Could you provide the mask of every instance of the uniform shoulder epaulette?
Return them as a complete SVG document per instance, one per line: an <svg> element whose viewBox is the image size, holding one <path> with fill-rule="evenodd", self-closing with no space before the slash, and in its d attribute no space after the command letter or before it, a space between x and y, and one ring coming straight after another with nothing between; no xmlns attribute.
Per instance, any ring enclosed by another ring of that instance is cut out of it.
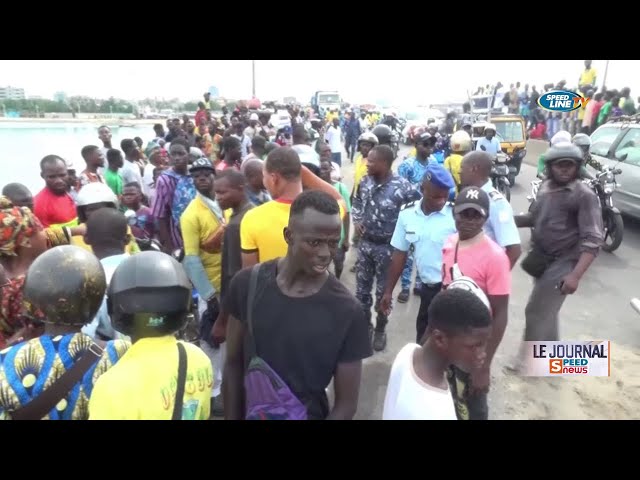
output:
<svg viewBox="0 0 640 480"><path fill-rule="evenodd" d="M406 203L402 205L400 209L401 211L414 206L416 205L417 201L413 201Z"/></svg>
<svg viewBox="0 0 640 480"><path fill-rule="evenodd" d="M492 191L488 193L491 200L496 200L503 199L504 197L499 191L495 190Z"/></svg>

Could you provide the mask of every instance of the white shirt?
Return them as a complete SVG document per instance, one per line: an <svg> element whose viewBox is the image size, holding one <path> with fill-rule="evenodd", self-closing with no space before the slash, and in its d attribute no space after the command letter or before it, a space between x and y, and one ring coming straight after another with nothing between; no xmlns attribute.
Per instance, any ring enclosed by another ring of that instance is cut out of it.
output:
<svg viewBox="0 0 640 480"><path fill-rule="evenodd" d="M315 152L311 146L304 144L297 144L292 146L292 149L296 151L300 158L300 163L309 163L319 167L320 166L319 155Z"/></svg>
<svg viewBox="0 0 640 480"><path fill-rule="evenodd" d="M339 127L331 126L327 131L325 135L325 139L329 145L331 149L332 153L342 153L341 131Z"/></svg>
<svg viewBox="0 0 640 480"><path fill-rule="evenodd" d="M154 182L153 179L153 172L156 167L150 163L145 166L144 170L143 181L143 192L148 198L151 193L151 189Z"/></svg>
<svg viewBox="0 0 640 480"><path fill-rule="evenodd" d="M444 390L429 385L419 378L414 369L413 362L414 353L421 345L409 343L397 355L392 366L386 393L383 412L383 420L456 420L454 401L449 389Z"/></svg>
<svg viewBox="0 0 640 480"><path fill-rule="evenodd" d="M123 167L119 171L122 177L123 181L123 187L129 183L136 182L143 188L143 183L142 178L138 164L125 159L123 162Z"/></svg>

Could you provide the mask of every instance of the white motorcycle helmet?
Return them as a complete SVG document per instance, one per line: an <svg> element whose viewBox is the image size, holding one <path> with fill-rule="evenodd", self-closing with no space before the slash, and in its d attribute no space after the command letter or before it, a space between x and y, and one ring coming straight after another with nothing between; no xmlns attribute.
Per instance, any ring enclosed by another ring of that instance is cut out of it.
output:
<svg viewBox="0 0 640 480"><path fill-rule="evenodd" d="M376 135L371 132L364 132L359 136L358 141L358 145L362 142L367 142L373 144L374 146L378 145L379 141Z"/></svg>
<svg viewBox="0 0 640 480"><path fill-rule="evenodd" d="M471 138L468 133L463 130L459 130L452 134L450 141L450 147L452 152L459 153L465 153L471 151L472 147L472 143Z"/></svg>
<svg viewBox="0 0 640 480"><path fill-rule="evenodd" d="M570 144L572 143L572 139L571 135L568 131L562 130L560 131L559 131L552 137L551 142L551 146L554 146L564 144Z"/></svg>
<svg viewBox="0 0 640 480"><path fill-rule="evenodd" d="M81 188L76 200L78 219L81 223L85 223L88 217L87 212L87 206L99 204L102 206L111 206L114 208L118 208L119 203L117 197L109 187L102 183L97 182L88 184Z"/></svg>
<svg viewBox="0 0 640 480"><path fill-rule="evenodd" d="M447 289L457 288L469 291L478 297L486 306L491 313L491 307L487 296L472 278L466 276L462 276L452 281L447 287Z"/></svg>

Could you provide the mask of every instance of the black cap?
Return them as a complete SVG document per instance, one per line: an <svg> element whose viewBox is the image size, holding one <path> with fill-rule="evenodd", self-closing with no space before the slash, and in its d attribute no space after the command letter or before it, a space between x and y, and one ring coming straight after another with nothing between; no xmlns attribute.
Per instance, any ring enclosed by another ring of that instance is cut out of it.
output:
<svg viewBox="0 0 640 480"><path fill-rule="evenodd" d="M192 173L199 170L209 170L215 173L215 168L208 158L201 157L194 161L189 169L189 172Z"/></svg>
<svg viewBox="0 0 640 480"><path fill-rule="evenodd" d="M466 187L460 191L456 198L454 208L454 213L459 213L467 209L473 209L477 211L486 218L489 216L489 207L490 203L488 194L480 188L473 186L471 187Z"/></svg>

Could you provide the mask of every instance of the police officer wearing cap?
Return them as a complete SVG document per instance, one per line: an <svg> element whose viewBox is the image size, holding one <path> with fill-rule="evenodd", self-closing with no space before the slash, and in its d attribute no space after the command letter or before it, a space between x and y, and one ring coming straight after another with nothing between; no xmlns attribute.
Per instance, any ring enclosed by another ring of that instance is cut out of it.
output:
<svg viewBox="0 0 640 480"><path fill-rule="evenodd" d="M442 289L442 250L446 239L456 232L455 224L451 206L447 201L450 191L455 185L451 174L440 164L434 162L429 164L421 184L423 199L407 204L400 214L390 243L394 248L388 278L380 305L380 310L389 312L391 306L393 290L403 269L410 252L413 252L419 277L422 282L420 293L421 301L416 323L416 341L420 343L428 324L428 308L433 298Z"/></svg>
<svg viewBox="0 0 640 480"><path fill-rule="evenodd" d="M433 153L437 139L429 133L423 132L415 138L415 147L416 155L405 159L398 168L398 175L407 179L417 191L421 191L421 186L424 178L427 172L428 165L432 163L438 163ZM411 251L407 257L405 268L402 273L401 290L398 296L398 303L406 303L409 299L411 284L411 279L413 268L413 254ZM417 275L414 292L418 294L421 290L419 275Z"/></svg>
<svg viewBox="0 0 640 480"><path fill-rule="evenodd" d="M462 186L475 186L480 188L488 194L490 201L489 217L484 226L485 233L500 246L504 248L513 268L521 254L520 236L514 220L513 210L509 202L498 190L494 188L490 178L491 169L493 164L492 156L483 151L473 151L463 157L460 173Z"/></svg>

